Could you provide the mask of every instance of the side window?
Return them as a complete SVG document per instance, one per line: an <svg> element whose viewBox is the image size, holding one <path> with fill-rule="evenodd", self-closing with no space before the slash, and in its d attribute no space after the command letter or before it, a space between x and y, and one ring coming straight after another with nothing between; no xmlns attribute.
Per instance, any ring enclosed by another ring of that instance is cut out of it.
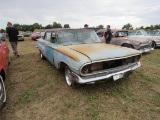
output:
<svg viewBox="0 0 160 120"><path fill-rule="evenodd" d="M45 39L46 41L50 41L51 39L51 32L47 32L45 35Z"/></svg>
<svg viewBox="0 0 160 120"><path fill-rule="evenodd" d="M56 43L56 34L57 33L53 32L52 31L51 36L50 42L55 43Z"/></svg>
<svg viewBox="0 0 160 120"><path fill-rule="evenodd" d="M137 33L138 36L143 34L139 31Z"/></svg>

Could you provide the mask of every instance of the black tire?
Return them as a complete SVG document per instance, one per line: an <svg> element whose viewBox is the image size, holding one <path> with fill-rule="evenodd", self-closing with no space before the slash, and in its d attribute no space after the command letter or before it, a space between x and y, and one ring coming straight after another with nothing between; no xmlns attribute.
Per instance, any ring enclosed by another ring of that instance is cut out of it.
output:
<svg viewBox="0 0 160 120"><path fill-rule="evenodd" d="M153 40L151 46L154 50L156 48L156 44Z"/></svg>
<svg viewBox="0 0 160 120"><path fill-rule="evenodd" d="M43 61L44 60L46 59L44 55L43 55L41 51L40 52L40 57Z"/></svg>
<svg viewBox="0 0 160 120"><path fill-rule="evenodd" d="M123 47L132 48L133 49L132 45L128 44L124 44Z"/></svg>
<svg viewBox="0 0 160 120"><path fill-rule="evenodd" d="M4 84L2 76L0 74L0 97L1 95L0 104L0 109L1 109L5 106L6 100L6 93Z"/></svg>
<svg viewBox="0 0 160 120"><path fill-rule="evenodd" d="M71 71L68 66L65 66L65 79L68 86L74 89L79 87L79 84L72 80L71 73Z"/></svg>

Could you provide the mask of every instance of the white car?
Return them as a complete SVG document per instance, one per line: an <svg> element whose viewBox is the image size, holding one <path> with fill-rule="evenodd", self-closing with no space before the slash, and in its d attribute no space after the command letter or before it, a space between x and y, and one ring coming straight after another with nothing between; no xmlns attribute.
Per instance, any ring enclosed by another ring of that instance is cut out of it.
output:
<svg viewBox="0 0 160 120"><path fill-rule="evenodd" d="M131 37L141 37L141 38L143 37L143 38L149 38L149 39L152 39L152 48L160 47L160 35L159 34L160 34L159 32L157 36L149 36L148 33L145 30L128 30L128 36L131 36ZM158 35L159 35L159 36Z"/></svg>
<svg viewBox="0 0 160 120"><path fill-rule="evenodd" d="M24 36L21 34L19 34L18 37L18 41L24 41Z"/></svg>

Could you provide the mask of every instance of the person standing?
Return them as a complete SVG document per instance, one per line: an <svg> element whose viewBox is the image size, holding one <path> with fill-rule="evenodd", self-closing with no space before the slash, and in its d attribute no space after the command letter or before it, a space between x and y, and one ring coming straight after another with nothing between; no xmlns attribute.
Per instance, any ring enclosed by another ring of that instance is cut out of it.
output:
<svg viewBox="0 0 160 120"><path fill-rule="evenodd" d="M108 44L110 44L111 39L112 37L112 33L110 27L110 25L107 25L106 29L108 30L104 33L104 36L106 41L104 41Z"/></svg>
<svg viewBox="0 0 160 120"><path fill-rule="evenodd" d="M17 29L17 28L14 27L11 22L8 22L7 24L6 33L6 37L9 37L9 41L13 50L16 57L18 58L19 56L17 48L18 40L18 36L17 36L19 33Z"/></svg>

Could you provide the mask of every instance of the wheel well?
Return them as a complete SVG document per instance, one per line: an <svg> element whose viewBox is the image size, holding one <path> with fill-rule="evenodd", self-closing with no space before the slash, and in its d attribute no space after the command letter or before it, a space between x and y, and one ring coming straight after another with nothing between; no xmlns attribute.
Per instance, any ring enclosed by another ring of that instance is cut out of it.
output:
<svg viewBox="0 0 160 120"><path fill-rule="evenodd" d="M66 63L62 62L60 62L60 68L59 69L63 71L65 70Z"/></svg>
<svg viewBox="0 0 160 120"><path fill-rule="evenodd" d="M133 50L134 48L134 46L132 44L124 43L120 46L128 45L127 44L132 46Z"/></svg>
<svg viewBox="0 0 160 120"><path fill-rule="evenodd" d="M3 80L5 80L5 73L3 69L0 71L0 75L2 76Z"/></svg>

